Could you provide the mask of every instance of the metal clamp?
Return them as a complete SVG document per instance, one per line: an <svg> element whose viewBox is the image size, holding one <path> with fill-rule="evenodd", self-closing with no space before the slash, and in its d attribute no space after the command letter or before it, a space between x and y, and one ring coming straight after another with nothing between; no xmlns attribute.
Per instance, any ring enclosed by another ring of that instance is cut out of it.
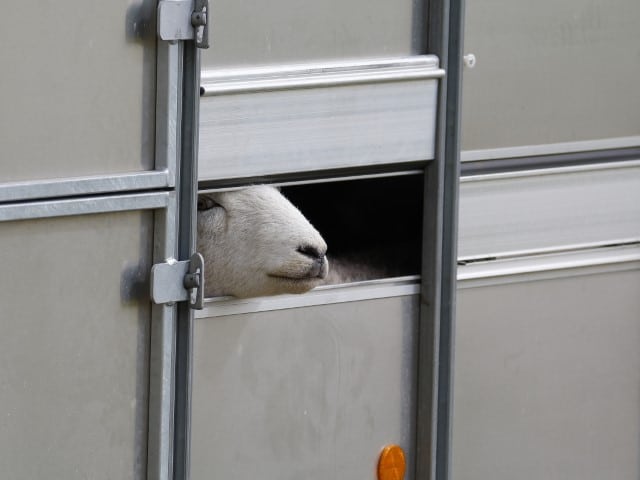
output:
<svg viewBox="0 0 640 480"><path fill-rule="evenodd" d="M183 301L188 301L190 308L199 310L203 308L204 298L204 260L201 254L195 252L189 260L183 261L170 260L164 263L153 265L151 272L151 298L155 304L172 304Z"/></svg>
<svg viewBox="0 0 640 480"><path fill-rule="evenodd" d="M199 310L203 309L204 297L204 261L203 256L199 253L195 253L190 257L188 273L184 276L183 285L189 292L189 304L190 308Z"/></svg>
<svg viewBox="0 0 640 480"><path fill-rule="evenodd" d="M176 42L182 40L194 40L197 48L209 49L208 6L208 0L161 0L158 5L158 36L163 40L171 42Z"/></svg>
<svg viewBox="0 0 640 480"><path fill-rule="evenodd" d="M195 30L195 43L197 48L205 49L209 49L209 38L208 15L208 0L195 0L195 9L192 13L191 18L191 24Z"/></svg>

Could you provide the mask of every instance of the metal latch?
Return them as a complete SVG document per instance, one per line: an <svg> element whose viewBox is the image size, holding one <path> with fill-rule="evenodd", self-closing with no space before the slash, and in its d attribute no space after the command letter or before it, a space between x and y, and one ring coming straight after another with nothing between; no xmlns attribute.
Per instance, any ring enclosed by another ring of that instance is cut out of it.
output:
<svg viewBox="0 0 640 480"><path fill-rule="evenodd" d="M209 47L209 21L208 0L161 0L158 5L158 35L163 40L174 42L181 40L195 40L196 47L205 49Z"/></svg>
<svg viewBox="0 0 640 480"><path fill-rule="evenodd" d="M154 265L151 270L151 298L155 304L169 304L188 300L190 308L199 310L203 308L204 298L204 260L201 254L196 253L191 256L190 260L182 261L171 261Z"/></svg>

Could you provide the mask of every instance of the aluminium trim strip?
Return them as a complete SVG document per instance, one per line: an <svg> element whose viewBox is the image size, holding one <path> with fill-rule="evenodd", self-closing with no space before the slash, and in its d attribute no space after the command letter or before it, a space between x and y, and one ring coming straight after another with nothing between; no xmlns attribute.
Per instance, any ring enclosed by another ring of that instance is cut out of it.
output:
<svg viewBox="0 0 640 480"><path fill-rule="evenodd" d="M568 142L555 143L540 145L530 145L488 149L468 150L461 152L461 161L466 162L504 158L510 158L569 153L589 151L636 147L640 146L640 136L630 136L605 139Z"/></svg>
<svg viewBox="0 0 640 480"><path fill-rule="evenodd" d="M321 286L303 295L283 295L271 297L263 297L247 299L238 299L231 297L222 297L205 300L205 309L195 312L195 319L202 319L232 315L324 305L403 296L418 295L420 291L419 276L408 276L381 280L375 280L348 284Z"/></svg>
<svg viewBox="0 0 640 480"><path fill-rule="evenodd" d="M557 175L570 173L593 172L606 170L629 169L634 169L640 167L640 160L634 160L630 161L610 162L573 166L524 170L520 171L496 173L464 176L459 179L461 183L480 182L507 179L516 178L534 177L550 175Z"/></svg>
<svg viewBox="0 0 640 480"><path fill-rule="evenodd" d="M170 192L156 192L150 193L108 196L58 200L51 200L35 202L0 205L0 221L9 221L89 214L165 208L169 205L170 199L174 194Z"/></svg>
<svg viewBox="0 0 640 480"><path fill-rule="evenodd" d="M403 57L383 57L354 60L322 61L265 66L254 66L219 69L206 69L201 75L201 81L215 80L221 78L271 77L280 77L295 74L315 73L359 70L373 70L383 68L390 68L412 66L424 66L436 69L439 65L439 58L434 55L415 55Z"/></svg>
<svg viewBox="0 0 640 480"><path fill-rule="evenodd" d="M171 177L167 169L158 171L152 171L99 176L92 176L34 181L15 182L0 184L0 202L18 201L62 197L71 197L85 195L121 192L137 190L156 189L170 187Z"/></svg>
<svg viewBox="0 0 640 480"><path fill-rule="evenodd" d="M438 67L438 58L430 55L393 59L382 59L359 62L322 63L275 68L264 68L215 72L203 72L201 86L201 96L206 96L292 89L330 87L348 85L440 78L444 76L444 70Z"/></svg>
<svg viewBox="0 0 640 480"><path fill-rule="evenodd" d="M461 164L461 176L482 175L527 170L564 167L603 163L612 163L624 161L634 161L640 159L640 147L600 150L585 152L564 153L544 155L496 159L467 162Z"/></svg>
<svg viewBox="0 0 640 480"><path fill-rule="evenodd" d="M474 263L458 266L458 288L468 288L516 282L555 278L608 271L640 268L640 243L616 247L600 248L569 252L528 256Z"/></svg>
<svg viewBox="0 0 640 480"><path fill-rule="evenodd" d="M511 250L504 252L487 252L481 255L477 255L458 258L458 265L466 265L472 263L478 263L486 261L505 260L530 256L539 255L562 254L567 252L616 247L621 247L640 243L640 238L620 238L618 239L607 239L606 241L563 244L541 248L535 248L524 250Z"/></svg>

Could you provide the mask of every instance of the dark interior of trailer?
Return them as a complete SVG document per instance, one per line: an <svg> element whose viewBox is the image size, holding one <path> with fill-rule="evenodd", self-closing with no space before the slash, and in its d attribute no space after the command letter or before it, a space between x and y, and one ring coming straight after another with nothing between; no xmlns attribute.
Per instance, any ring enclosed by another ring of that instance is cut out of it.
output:
<svg viewBox="0 0 640 480"><path fill-rule="evenodd" d="M330 275L329 283L341 283L420 274L421 263L422 229L424 176L420 174L405 175L377 178L333 181L282 187L281 191L293 204L297 206L323 236L328 245L328 255L332 271L339 277Z"/></svg>

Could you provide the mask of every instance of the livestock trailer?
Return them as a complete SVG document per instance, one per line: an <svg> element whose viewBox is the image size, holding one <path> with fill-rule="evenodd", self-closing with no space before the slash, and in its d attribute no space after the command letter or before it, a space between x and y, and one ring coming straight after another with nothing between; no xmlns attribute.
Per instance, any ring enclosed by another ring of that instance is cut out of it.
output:
<svg viewBox="0 0 640 480"><path fill-rule="evenodd" d="M124 479L306 479L634 478L638 476L640 380L640 99L634 81L640 73L640 4L634 0L587 0L467 3L465 20L462 0L335 1L125 0L118 2L63 1L7 5L0 17L1 56L0 295L0 464L5 478ZM359 254L390 268L376 279L319 287L306 294L243 299L202 297L203 263L195 250L197 196L258 183L275 184L323 232L332 253ZM382 468L390 451L397 455L389 471Z"/></svg>

